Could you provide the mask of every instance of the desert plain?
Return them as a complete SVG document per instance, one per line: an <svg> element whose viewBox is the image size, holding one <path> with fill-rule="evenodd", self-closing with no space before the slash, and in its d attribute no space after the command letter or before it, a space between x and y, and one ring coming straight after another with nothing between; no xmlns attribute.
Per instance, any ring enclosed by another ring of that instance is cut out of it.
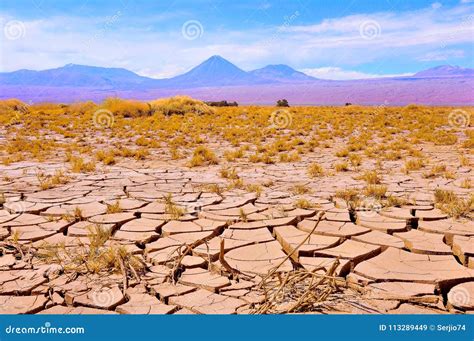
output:
<svg viewBox="0 0 474 341"><path fill-rule="evenodd" d="M0 313L17 314L465 314L474 312L474 227L473 162L474 132L471 126L472 107L385 106L283 107L259 106L212 107L191 98L179 97L146 102L110 98L99 104L89 102L69 104L27 104L16 100L0 101Z"/></svg>

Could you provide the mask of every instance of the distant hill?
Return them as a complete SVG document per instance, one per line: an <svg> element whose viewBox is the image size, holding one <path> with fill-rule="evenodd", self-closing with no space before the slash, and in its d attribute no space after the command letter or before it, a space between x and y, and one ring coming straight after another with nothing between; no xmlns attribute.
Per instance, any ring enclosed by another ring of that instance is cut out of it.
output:
<svg viewBox="0 0 474 341"><path fill-rule="evenodd" d="M68 64L62 67L40 71L26 70L25 69L7 73L0 73L0 84L31 86L55 86L86 87L109 88L134 88L138 86L153 86L160 81L140 76L128 70L121 68L109 68L70 64Z"/></svg>
<svg viewBox="0 0 474 341"><path fill-rule="evenodd" d="M288 66L283 64L277 65L269 65L262 68L251 71L249 73L257 77L276 82L288 82L313 81L318 79L307 75Z"/></svg>
<svg viewBox="0 0 474 341"><path fill-rule="evenodd" d="M444 65L439 66L424 70L417 73L411 76L417 78L428 78L449 77L474 77L474 69L470 68L463 68L458 66Z"/></svg>
<svg viewBox="0 0 474 341"><path fill-rule="evenodd" d="M474 105L474 69L443 65L418 72L412 76L338 81L313 78L286 65L270 65L247 72L220 56L212 56L186 73L167 79L156 79L144 77L125 69L69 64L59 68L39 71L28 70L0 73L0 99L18 98L27 102L50 101L70 102L78 100L93 100L98 101L111 96L120 96L130 98L151 99L179 94L190 95L203 100L212 101L235 101L239 103L272 104L278 99L287 98L291 104L332 104L339 105L348 102L360 104L384 104L401 105L411 103L434 104L453 104Z"/></svg>

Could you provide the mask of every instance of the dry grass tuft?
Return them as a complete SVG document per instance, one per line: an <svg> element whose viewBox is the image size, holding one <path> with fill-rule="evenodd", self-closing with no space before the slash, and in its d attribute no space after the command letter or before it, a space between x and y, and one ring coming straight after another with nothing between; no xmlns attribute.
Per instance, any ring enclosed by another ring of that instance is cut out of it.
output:
<svg viewBox="0 0 474 341"><path fill-rule="evenodd" d="M324 175L324 171L321 165L320 165L316 163L311 163L308 167L308 171L307 169L308 175L312 178L314 178L319 177Z"/></svg>
<svg viewBox="0 0 474 341"><path fill-rule="evenodd" d="M323 217L323 214L320 214L314 228L300 243L293 251L289 254L275 267L264 276L258 287L263 292L264 298L263 302L255 305L251 312L253 314L275 314L298 313L313 312L317 311L330 295L338 290L338 283L346 282L343 278L339 278L334 275L339 264L338 258L334 262L327 270L322 267L317 267L311 270L298 269L284 273L278 271L281 265L286 261L307 241L314 231Z"/></svg>
<svg viewBox="0 0 474 341"><path fill-rule="evenodd" d="M187 96L177 96L169 98L156 100L149 103L154 113L160 113L166 116L175 115L183 115L188 113L199 114L199 115L206 114L214 114L215 110L203 102L192 98Z"/></svg>
<svg viewBox="0 0 474 341"><path fill-rule="evenodd" d="M219 163L219 161L213 151L204 146L199 146L194 150L192 159L189 161L188 166L190 167L194 167L206 165L214 165Z"/></svg>
<svg viewBox="0 0 474 341"><path fill-rule="evenodd" d="M101 274L106 276L115 273L121 273L123 277L123 290L127 290L127 285L129 278L134 278L139 282L139 277L144 271L146 266L143 260L127 251L126 247L113 244L114 243L107 244L110 237L110 232L102 228L98 225L89 226L88 243L79 242L77 246L66 246L63 244L52 244L44 243L38 250L36 256L48 264L59 264L65 273L76 276L80 274Z"/></svg>
<svg viewBox="0 0 474 341"><path fill-rule="evenodd" d="M436 189L434 194L435 198L436 206L444 212L450 216L455 218L466 217L474 210L474 194L471 194L467 199L463 199L456 195L453 191L438 189Z"/></svg>

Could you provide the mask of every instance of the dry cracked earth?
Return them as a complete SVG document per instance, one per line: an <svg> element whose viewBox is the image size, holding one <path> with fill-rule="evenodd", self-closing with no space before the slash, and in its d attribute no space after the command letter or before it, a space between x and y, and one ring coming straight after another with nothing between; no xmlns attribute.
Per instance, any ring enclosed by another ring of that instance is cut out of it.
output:
<svg viewBox="0 0 474 341"><path fill-rule="evenodd" d="M5 202L0 210L0 313L21 314L243 314L255 312L267 300L260 281L273 271L284 275L301 268L324 276L337 259L337 266L331 274L332 286L323 299L306 313L380 314L421 314L472 313L474 308L474 221L468 218L452 219L435 207L433 189L443 187L464 196L470 191L456 186L456 181L442 178L423 178L420 172L400 173L396 162L387 167L382 181L391 195L410 197L410 203L394 208L349 210L345 202L333 196L341 188L359 188L364 184L348 171L311 180L306 173L307 163L248 165L238 172L245 183L270 183L259 195L239 189L230 189L216 193L204 185L226 183L219 175L219 166L188 168L183 166L150 162L118 164L90 174L70 174L71 181L43 191L35 175L39 169L46 174L53 174L63 164L24 162L0 166L0 191L5 193ZM88 249L92 243L90 226L100 226L107 238L93 253L118 245L125 247L127 255L144 265L143 269L135 271L122 262L118 271L73 271L76 257L92 257L78 252L78 248ZM449 147L434 147L425 151L433 159L452 164ZM307 199L318 205L310 209L296 208L295 199ZM314 160L323 165L332 162L333 155L317 155ZM472 179L472 169L459 166L456 173ZM311 190L303 194L294 194L294 184L303 184ZM56 255L41 256L41 251L59 245Z"/></svg>

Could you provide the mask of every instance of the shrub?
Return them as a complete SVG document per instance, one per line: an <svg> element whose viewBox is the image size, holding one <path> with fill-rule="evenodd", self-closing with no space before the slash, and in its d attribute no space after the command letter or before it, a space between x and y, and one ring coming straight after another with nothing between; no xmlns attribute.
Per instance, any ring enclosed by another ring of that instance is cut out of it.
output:
<svg viewBox="0 0 474 341"><path fill-rule="evenodd" d="M95 171L95 164L91 162L85 162L83 158L79 157L74 157L73 155L70 160L72 172L76 173L87 172L91 172Z"/></svg>
<svg viewBox="0 0 474 341"><path fill-rule="evenodd" d="M367 171L363 174L357 178L366 181L367 184L379 184L381 183L381 179L380 177L375 170L371 170L373 171Z"/></svg>
<svg viewBox="0 0 474 341"><path fill-rule="evenodd" d="M406 171L417 170L422 169L420 168L424 167L424 163L422 159L410 159L405 162L405 169Z"/></svg>
<svg viewBox="0 0 474 341"><path fill-rule="evenodd" d="M218 160L215 154L209 149L204 146L199 146L194 150L192 159L190 160L189 165L190 167L194 167L203 165L207 164L211 165L212 164L218 164Z"/></svg>
<svg viewBox="0 0 474 341"><path fill-rule="evenodd" d="M347 162L338 162L340 163L335 163L334 166L335 170L338 172L348 171L349 169Z"/></svg>
<svg viewBox="0 0 474 341"><path fill-rule="evenodd" d="M276 106L279 107L289 107L289 104L287 100L285 99L280 99L282 100L278 100Z"/></svg>
<svg viewBox="0 0 474 341"><path fill-rule="evenodd" d="M310 209L314 207L315 205L308 200L303 198L295 201L294 206L297 208L306 209Z"/></svg>
<svg viewBox="0 0 474 341"><path fill-rule="evenodd" d="M464 216L468 216L473 209L474 211L474 196L472 193L469 198L465 199L459 198L453 191L438 189L436 189L434 194L435 198L436 206L444 212L450 216L457 218Z"/></svg>
<svg viewBox="0 0 474 341"><path fill-rule="evenodd" d="M291 192L295 195L301 195L306 194L310 192L310 188L303 184L296 184L291 188Z"/></svg>
<svg viewBox="0 0 474 341"><path fill-rule="evenodd" d="M377 199L380 199L386 196L387 188L388 187L384 185L370 184L365 188L364 193L367 197L373 197Z"/></svg>
<svg viewBox="0 0 474 341"><path fill-rule="evenodd" d="M153 113L152 108L150 104L138 101L130 100L126 100L118 98L107 98L102 104L102 108L109 110L115 115L126 117L133 117L148 116Z"/></svg>
<svg viewBox="0 0 474 341"><path fill-rule="evenodd" d="M6 100L0 101L0 114L7 114L12 112L16 112L27 113L28 111L28 106L24 103L21 101L17 99L10 99Z"/></svg>
<svg viewBox="0 0 474 341"><path fill-rule="evenodd" d="M342 149L338 151L337 151L335 155L338 157L347 157L349 154L349 150L347 148L343 148L345 149Z"/></svg>
<svg viewBox="0 0 474 341"><path fill-rule="evenodd" d="M221 101L214 102L216 101L210 101L204 102L205 104L209 106L220 107L237 107L238 105L238 103L234 101L235 102L228 102L225 100Z"/></svg>
<svg viewBox="0 0 474 341"><path fill-rule="evenodd" d="M209 106L205 103L187 96L176 96L170 98L160 99L150 102L150 105L154 112L163 114L167 116L174 115L183 115L187 113L202 114L211 114L215 113L214 109Z"/></svg>
<svg viewBox="0 0 474 341"><path fill-rule="evenodd" d="M223 168L220 170L220 174L222 178L229 179L238 179L239 177L235 168Z"/></svg>
<svg viewBox="0 0 474 341"><path fill-rule="evenodd" d="M324 173L322 166L316 163L313 163L308 166L308 170L307 171L309 176L312 178L318 177L323 175Z"/></svg>
<svg viewBox="0 0 474 341"><path fill-rule="evenodd" d="M350 154L349 156L349 160L351 164L353 167L357 167L361 165L362 161L362 157L360 155L356 154Z"/></svg>
<svg viewBox="0 0 474 341"><path fill-rule="evenodd" d="M359 199L359 193L356 189L350 188L346 188L348 189L338 190L336 191L335 196L336 198L340 198L341 199L345 202L347 207L352 208L352 209L358 205Z"/></svg>

